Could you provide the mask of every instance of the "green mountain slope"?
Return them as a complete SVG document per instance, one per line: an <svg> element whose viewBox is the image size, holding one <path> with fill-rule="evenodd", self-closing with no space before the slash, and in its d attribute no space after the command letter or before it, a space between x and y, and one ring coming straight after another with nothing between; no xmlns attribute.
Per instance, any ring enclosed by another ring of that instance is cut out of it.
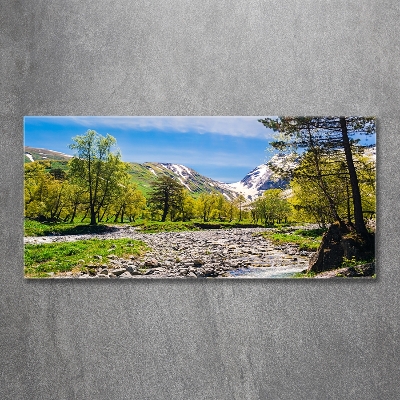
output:
<svg viewBox="0 0 400 400"><path fill-rule="evenodd" d="M188 189L194 197L198 197L202 193L206 193L215 192L224 194L226 198L231 199L236 198L236 193L224 183L218 182L211 179L200 174L196 171L183 165L165 163L147 162L142 164L136 163L130 163L131 167L130 173L133 181L134 181L145 195L151 190L151 183L159 177L164 175L172 177L176 179Z"/></svg>
<svg viewBox="0 0 400 400"><path fill-rule="evenodd" d="M228 199L232 199L237 196L236 192L226 184L215 181L198 173L197 171L182 165L167 163L148 162L142 163L132 163L131 161L129 173L133 182L135 182L144 195L146 196L150 193L152 184L158 177L165 175L172 177L185 186L194 197L198 197L202 193L207 193L214 192L221 193ZM25 146L25 162L28 163L34 161L50 161L49 168L55 169L56 168L64 170L68 168L67 164L71 157L65 154L45 149L42 149Z"/></svg>
<svg viewBox="0 0 400 400"><path fill-rule="evenodd" d="M69 155L68 155L58 152L50 150L26 146L24 147L25 157L25 162L30 162L40 160L45 160L64 161L68 161L73 157Z"/></svg>

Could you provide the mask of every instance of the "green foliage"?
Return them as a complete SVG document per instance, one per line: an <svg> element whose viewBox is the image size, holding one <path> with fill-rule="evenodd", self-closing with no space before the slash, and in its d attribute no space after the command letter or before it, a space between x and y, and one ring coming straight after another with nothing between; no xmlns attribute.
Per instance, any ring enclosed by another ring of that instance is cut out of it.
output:
<svg viewBox="0 0 400 400"><path fill-rule="evenodd" d="M52 273L57 273L75 270L76 272L83 271L89 267L94 266L102 265L108 261L107 256L113 254L119 257L127 259L132 256L140 256L149 250L148 246L143 242L130 239L119 239L105 240L92 239L72 242L54 243L35 245L25 245L25 252L24 257L26 277L47 277Z"/></svg>
<svg viewBox="0 0 400 400"><path fill-rule="evenodd" d="M65 195L67 185L65 181L57 179L50 173L46 171L46 163L40 162L33 162L25 165L25 183L24 190L25 212L25 216L35 219L50 220L58 220L63 214L66 203Z"/></svg>
<svg viewBox="0 0 400 400"><path fill-rule="evenodd" d="M342 178L341 187L347 195L347 219L350 220L351 215L350 198L352 204L355 229L364 237L368 238L368 233L365 225L359 179L354 160L355 148L359 140L350 139L357 133L368 134L375 133L375 119L371 117L342 117L291 117L267 118L259 120L263 125L279 133L276 141L271 143L273 147L282 150L292 149L296 152L299 147L306 150L302 168L297 168L297 177L308 178L318 189L328 206L328 216L332 222L342 220L338 208L341 200L334 198L341 193L337 186L330 185L329 177ZM340 170L340 174L336 171L328 175L324 170L324 164L330 158L341 156L342 160L334 160Z"/></svg>
<svg viewBox="0 0 400 400"><path fill-rule="evenodd" d="M63 161L43 160L27 163L25 175L25 216L30 219L45 222L73 223L88 222L93 223L122 222L134 222L143 218L156 220L183 221L191 221L200 218L205 222L216 221L224 222L243 221L248 223L249 209L243 195L231 201L217 191L205 193L206 186L189 182L193 187L191 193L173 178L171 172L157 163L129 164L121 162L119 153L111 152L116 140L108 135L104 137L95 132L89 130L86 134L73 138L74 143L70 147L78 152L69 162ZM170 186L165 192L165 185ZM155 173L158 178L154 181Z"/></svg>
<svg viewBox="0 0 400 400"><path fill-rule="evenodd" d="M343 141L341 119L344 117L329 117L307 116L302 117L286 116L282 116L277 118L267 118L259 120L264 126L278 133L275 141L271 143L273 147L281 151L291 148L295 150L299 148L305 148L320 147L324 152L343 148ZM371 117L363 117L351 116L345 118L348 134L353 135L356 133L370 134L375 133L375 118ZM357 142L353 140L353 143Z"/></svg>
<svg viewBox="0 0 400 400"><path fill-rule="evenodd" d="M111 152L116 143L115 138L110 135L104 137L93 130L88 130L85 135L79 135L73 138L74 143L70 145L71 149L76 150L77 154L70 162L70 172L71 182L84 189L88 196L88 209L90 217L90 223L94 226L97 222L101 222L108 210L112 202L121 195L125 188L123 182L126 182L128 177L127 172L128 166L122 162L119 152Z"/></svg>
<svg viewBox="0 0 400 400"><path fill-rule="evenodd" d="M262 232L260 235L271 241L275 244L279 245L288 243L298 245L300 250L311 251L315 251L318 249L322 239L322 235L325 230L321 229L316 229L312 230L297 230L293 232L289 230L273 231Z"/></svg>
<svg viewBox="0 0 400 400"><path fill-rule="evenodd" d="M358 259L354 256L350 259L344 258L342 264L341 268L349 268L358 266L372 262L375 258L373 256L362 260Z"/></svg>
<svg viewBox="0 0 400 400"><path fill-rule="evenodd" d="M356 258L354 255L351 259L343 258L342 266L340 267L344 268L347 267L352 267L357 265L360 264L360 261L356 259Z"/></svg>
<svg viewBox="0 0 400 400"><path fill-rule="evenodd" d="M61 235L67 235L84 234L97 233L110 232L113 228L103 224L99 224L94 226L82 223L73 223L41 222L29 219L25 219L24 226L25 236L38 236Z"/></svg>
<svg viewBox="0 0 400 400"><path fill-rule="evenodd" d="M296 273L291 277L294 278L314 278L317 274L315 272L311 271L310 272L306 271L308 272L300 272Z"/></svg>
<svg viewBox="0 0 400 400"><path fill-rule="evenodd" d="M171 220L175 220L182 209L184 200L184 186L169 176L161 176L155 180L152 185L152 191L149 198L149 202L152 208L162 213L161 220L163 223L169 213Z"/></svg>
<svg viewBox="0 0 400 400"><path fill-rule="evenodd" d="M322 235L326 232L326 229L324 228L318 228L316 229L299 229L294 231L293 234L298 235L305 237L317 238L321 237L322 239Z"/></svg>
<svg viewBox="0 0 400 400"><path fill-rule="evenodd" d="M283 191L280 189L271 189L265 191L262 197L255 200L251 205L251 212L253 220L256 224L259 220L266 226L274 225L275 222L279 223L286 222L291 215L292 211L291 207L287 199L283 198Z"/></svg>
<svg viewBox="0 0 400 400"><path fill-rule="evenodd" d="M311 153L304 154L302 162L293 172L293 178L290 184L292 195L289 200L294 207L296 219L311 222L317 222L323 225L334 222L338 217L343 220L353 220L354 208L352 197L352 189L346 169L343 152L338 152L318 158L318 171L313 160L315 156ZM362 155L354 154L354 161L358 175L363 209L372 217L375 212L376 202L375 187L375 163Z"/></svg>
<svg viewBox="0 0 400 400"><path fill-rule="evenodd" d="M199 197L196 202L198 215L202 218L203 222L208 222L210 219L213 209L217 207L217 194L213 193L208 194L204 193L202 193Z"/></svg>

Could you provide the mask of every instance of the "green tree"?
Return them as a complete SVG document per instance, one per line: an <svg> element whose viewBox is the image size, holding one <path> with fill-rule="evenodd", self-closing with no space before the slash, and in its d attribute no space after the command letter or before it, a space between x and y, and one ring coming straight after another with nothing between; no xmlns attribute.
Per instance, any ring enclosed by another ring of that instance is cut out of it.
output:
<svg viewBox="0 0 400 400"><path fill-rule="evenodd" d="M122 186L120 195L116 197L113 203L113 210L114 222L117 222L119 218L121 223L123 222L125 216L129 218L130 222L135 221L136 218L145 207L146 205L146 199L140 191L138 190L136 185L128 182Z"/></svg>
<svg viewBox="0 0 400 400"><path fill-rule="evenodd" d="M125 210L126 214L129 219L130 222L135 222L136 218L143 214L143 213L146 208L146 199L145 197L140 190L136 189L130 194L129 200L126 206Z"/></svg>
<svg viewBox="0 0 400 400"><path fill-rule="evenodd" d="M269 224L274 224L276 220L279 223L283 221L286 221L291 214L291 207L287 199L283 198L283 191L280 189L269 189L264 192L262 196L256 199L251 205L253 221L257 223L260 219L266 226Z"/></svg>
<svg viewBox="0 0 400 400"><path fill-rule="evenodd" d="M87 207L89 202L87 193L85 189L78 185L68 182L66 189L66 193L67 213L65 219L65 221L73 222L78 213L84 212Z"/></svg>
<svg viewBox="0 0 400 400"><path fill-rule="evenodd" d="M181 207L182 203L184 199L184 189L183 185L178 182L174 179L169 176L163 175L165 176L161 176L154 181L152 185L152 191L149 197L149 201L153 209L162 211L161 221L165 222L167 216L172 210L172 220L176 213Z"/></svg>
<svg viewBox="0 0 400 400"><path fill-rule="evenodd" d="M238 216L238 221L240 222L242 221L243 207L246 202L246 200L243 194L239 194L239 196L238 197L234 199L234 204L238 210L239 211Z"/></svg>
<svg viewBox="0 0 400 400"><path fill-rule="evenodd" d="M190 195L189 191L185 189L183 192L183 200L181 203L181 207L180 212L182 221L186 221L190 220L195 217L195 201L191 195Z"/></svg>
<svg viewBox="0 0 400 400"><path fill-rule="evenodd" d="M108 134L104 137L93 130L89 130L83 135L79 135L73 138L74 143L69 146L71 149L76 150L76 155L70 162L70 178L72 182L84 188L88 194L89 200L88 208L90 215L90 224L95 226L104 214L104 208L108 207L112 197L118 188L118 183L124 179L126 174L126 166L121 160L120 152L113 152L112 149L116 144L116 139ZM102 215L99 214L102 209Z"/></svg>
<svg viewBox="0 0 400 400"><path fill-rule="evenodd" d="M45 170L50 166L48 162L36 161L25 165L25 183L24 187L25 197L25 216L34 219L55 221L60 219L65 208L66 204L66 200L65 193L67 185L66 181L57 179L50 173Z"/></svg>
<svg viewBox="0 0 400 400"><path fill-rule="evenodd" d="M361 196L358 178L353 157L354 148L357 143L352 137L357 133L370 134L375 132L375 120L371 117L280 117L276 119L268 118L258 120L265 126L279 133L279 138L271 144L276 148L282 150L289 148L294 149L301 148L305 149L313 155L316 175L315 179L319 181L319 185L329 205L333 217L337 220L341 220L338 214L333 200L320 167L320 163L323 157L339 150L343 150L345 157L345 164L351 188L352 198L354 213L355 229L364 239L369 239L369 235L364 222Z"/></svg>
<svg viewBox="0 0 400 400"><path fill-rule="evenodd" d="M218 205L218 195L215 193L202 193L198 198L196 202L197 210L198 214L202 217L203 222L208 222L213 215L218 213L217 209Z"/></svg>
<svg viewBox="0 0 400 400"><path fill-rule="evenodd" d="M220 221L222 221L226 219L228 215L229 206L226 198L223 194L219 193L216 198L214 209L214 213L216 218Z"/></svg>

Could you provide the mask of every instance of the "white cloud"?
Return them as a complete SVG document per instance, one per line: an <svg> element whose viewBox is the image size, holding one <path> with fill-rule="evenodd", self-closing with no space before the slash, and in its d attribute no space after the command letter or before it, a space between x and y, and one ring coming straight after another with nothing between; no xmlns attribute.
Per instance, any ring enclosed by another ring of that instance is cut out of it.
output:
<svg viewBox="0 0 400 400"><path fill-rule="evenodd" d="M154 129L162 131L170 131L182 133L192 132L196 132L200 134L208 133L246 138L246 137L267 139L272 137L272 131L265 128L262 124L258 122L258 118L264 118L265 116L259 117L255 116L251 117L227 116L212 117L190 116L153 116L123 117L115 116L89 117L78 117L50 117L53 118L61 118L60 122L72 121L81 125L87 128L98 129L99 126L106 128L113 128L127 130L133 129L146 131Z"/></svg>

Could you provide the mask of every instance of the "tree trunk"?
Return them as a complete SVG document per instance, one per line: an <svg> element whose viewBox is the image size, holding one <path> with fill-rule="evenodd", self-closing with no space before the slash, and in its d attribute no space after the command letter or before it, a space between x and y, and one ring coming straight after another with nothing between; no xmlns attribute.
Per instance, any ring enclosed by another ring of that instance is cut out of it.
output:
<svg viewBox="0 0 400 400"><path fill-rule="evenodd" d="M90 216L91 220L90 225L97 225L96 217L96 213L95 209L94 204L91 204L90 207Z"/></svg>
<svg viewBox="0 0 400 400"><path fill-rule="evenodd" d="M70 223L73 223L74 221L74 219L76 215L77 208L77 204L74 204L73 212L70 220Z"/></svg>
<svg viewBox="0 0 400 400"><path fill-rule="evenodd" d="M331 214L334 220L335 221L339 221L340 223L342 222L340 217L338 214L335 203L331 196L330 197L329 191L325 182L322 176L322 173L320 167L319 160L319 156L317 153L316 149L312 149L312 152L316 169L318 182L317 180L317 182L319 186L323 192L329 204Z"/></svg>
<svg viewBox="0 0 400 400"><path fill-rule="evenodd" d="M349 224L352 224L351 218L351 214L350 197L351 197L350 194L348 181L346 178L346 194L347 196L346 200L347 212L347 220Z"/></svg>
<svg viewBox="0 0 400 400"><path fill-rule="evenodd" d="M169 198L167 193L166 195L163 209L163 213L162 217L161 222L165 222L169 209Z"/></svg>
<svg viewBox="0 0 400 400"><path fill-rule="evenodd" d="M87 208L85 212L85 213L82 219L81 218L81 222L83 222L87 216L88 210Z"/></svg>
<svg viewBox="0 0 400 400"><path fill-rule="evenodd" d="M353 199L354 213L355 228L357 232L365 239L369 240L369 234L364 223L362 207L360 190L359 189L358 180L353 160L350 143L349 139L348 134L347 126L345 117L340 117L340 122L342 134L344 150L345 152L346 160L350 178L350 182L352 190Z"/></svg>

